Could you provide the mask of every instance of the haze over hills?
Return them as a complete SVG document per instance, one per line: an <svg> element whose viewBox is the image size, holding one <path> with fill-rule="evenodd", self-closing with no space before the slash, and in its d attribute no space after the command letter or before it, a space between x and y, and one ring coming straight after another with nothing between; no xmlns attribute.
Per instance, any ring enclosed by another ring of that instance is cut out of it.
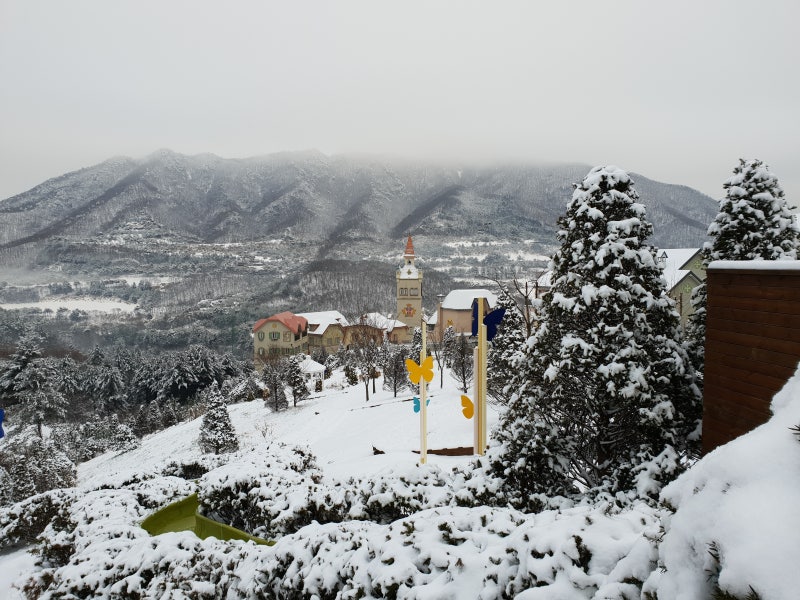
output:
<svg viewBox="0 0 800 600"><path fill-rule="evenodd" d="M246 159L223 159L210 154L186 156L163 149L141 160L121 157L49 180L24 193L0 202L0 244L6 249L59 239L82 239L119 234L135 229L167 239L206 243L243 242L285 237L312 244L329 256L352 255L354 242L389 248L408 232L419 238L464 239L475 237L503 240L532 240L545 249L554 243L555 223L570 195L572 185L589 171L589 165L468 167L456 168L425 163L364 157L326 156L315 151L271 155ZM659 183L636 174L635 183L655 230L654 243L660 247L698 245L717 209L712 199L688 187Z"/></svg>

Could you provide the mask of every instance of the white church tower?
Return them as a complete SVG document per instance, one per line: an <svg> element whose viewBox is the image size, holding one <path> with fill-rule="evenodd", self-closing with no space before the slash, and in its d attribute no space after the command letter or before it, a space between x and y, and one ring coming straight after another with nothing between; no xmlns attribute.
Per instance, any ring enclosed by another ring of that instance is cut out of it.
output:
<svg viewBox="0 0 800 600"><path fill-rule="evenodd" d="M411 333L415 327L421 327L422 309L422 282L423 274L415 267L415 254L412 239L409 234L403 257L404 263L396 272L397 319L408 325Z"/></svg>

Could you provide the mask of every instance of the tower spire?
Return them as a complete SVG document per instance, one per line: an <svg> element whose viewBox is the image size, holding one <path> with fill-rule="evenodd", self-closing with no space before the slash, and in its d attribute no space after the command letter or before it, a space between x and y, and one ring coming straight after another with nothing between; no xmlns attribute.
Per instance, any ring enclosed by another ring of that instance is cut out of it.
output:
<svg viewBox="0 0 800 600"><path fill-rule="evenodd" d="M410 234L408 236L404 254L404 258L415 258L415 253L412 238Z"/></svg>

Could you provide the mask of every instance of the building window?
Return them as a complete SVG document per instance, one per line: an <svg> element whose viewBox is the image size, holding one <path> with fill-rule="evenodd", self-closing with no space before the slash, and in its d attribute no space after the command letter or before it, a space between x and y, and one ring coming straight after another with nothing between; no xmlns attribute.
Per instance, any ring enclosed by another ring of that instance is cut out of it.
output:
<svg viewBox="0 0 800 600"><path fill-rule="evenodd" d="M265 333L263 331L259 331L258 333L258 337L259 341L263 341L265 337Z"/></svg>
<svg viewBox="0 0 800 600"><path fill-rule="evenodd" d="M259 347L258 350L258 354L261 358L262 357L265 355L265 350L263 347Z"/></svg>
<svg viewBox="0 0 800 600"><path fill-rule="evenodd" d="M418 294L418 288L410 288L410 295L413 296L417 296Z"/></svg>
<svg viewBox="0 0 800 600"><path fill-rule="evenodd" d="M408 294L408 288L400 288L400 296L407 296Z"/></svg>
<svg viewBox="0 0 800 600"><path fill-rule="evenodd" d="M283 336L284 341L288 342L292 340L292 334L289 332L285 332Z"/></svg>
<svg viewBox="0 0 800 600"><path fill-rule="evenodd" d="M280 332L274 331L275 332L270 332L270 340L275 341L279 341L280 339Z"/></svg>

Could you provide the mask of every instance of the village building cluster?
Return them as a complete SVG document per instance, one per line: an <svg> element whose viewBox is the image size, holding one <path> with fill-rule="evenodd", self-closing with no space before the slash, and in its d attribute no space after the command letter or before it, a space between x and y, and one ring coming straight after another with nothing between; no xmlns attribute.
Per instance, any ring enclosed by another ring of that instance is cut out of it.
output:
<svg viewBox="0 0 800 600"><path fill-rule="evenodd" d="M385 340L395 344L411 344L415 328L421 327L423 315L422 294L423 273L416 265L416 256L412 239L409 234L403 255L403 264L396 270L396 293L397 311L395 316L369 312L358 317L358 322L351 323L339 310L301 313L282 312L257 321L253 327L254 363L259 371L267 361L300 354L307 355L303 364L305 373L315 379L324 368L307 357L322 350L328 354L336 353L341 347L348 348L357 334L362 340L365 335L380 345ZM669 295L674 300L684 326L692 311L691 296L692 290L705 280L705 272L700 249L663 249L658 252L657 261L663 270ZM476 297L485 297L491 310L497 305L497 294L487 289L456 289L439 298L437 309L425 318L427 335L440 336L449 326L458 334L470 334L472 326L472 304ZM532 291L535 297L542 297L551 287L551 275L549 271L538 278Z"/></svg>

